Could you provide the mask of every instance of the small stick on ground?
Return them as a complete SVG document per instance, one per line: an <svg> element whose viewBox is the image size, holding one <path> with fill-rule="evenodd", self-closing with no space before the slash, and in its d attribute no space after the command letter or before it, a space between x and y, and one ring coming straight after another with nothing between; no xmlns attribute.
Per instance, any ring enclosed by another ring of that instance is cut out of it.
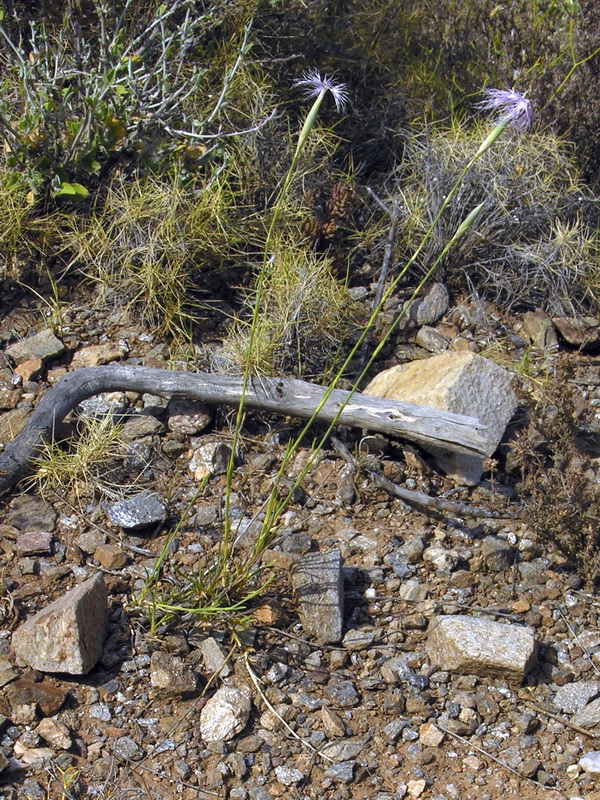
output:
<svg viewBox="0 0 600 800"><path fill-rule="evenodd" d="M560 716L551 712L540 706L524 699L525 705L538 713L540 713L560 723L578 733L585 736L596 740L600 739L600 735L591 732L583 728L564 719Z"/></svg>
<svg viewBox="0 0 600 800"><path fill-rule="evenodd" d="M407 489L394 483L384 476L366 467L362 467L359 462L342 442L335 437L331 437L331 441L334 448L343 459L358 470L360 469L364 472L380 487L393 496L397 497L421 513L427 513L436 512L461 517L465 516L473 518L502 519L507 518L507 515L481 507L450 501L444 498L430 496L422 492Z"/></svg>

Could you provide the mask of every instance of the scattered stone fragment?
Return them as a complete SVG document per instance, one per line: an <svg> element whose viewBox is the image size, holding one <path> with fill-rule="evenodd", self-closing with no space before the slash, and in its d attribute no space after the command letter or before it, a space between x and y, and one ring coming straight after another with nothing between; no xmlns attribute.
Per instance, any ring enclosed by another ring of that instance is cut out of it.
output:
<svg viewBox="0 0 600 800"><path fill-rule="evenodd" d="M103 544L94 551L94 557L104 569L112 570L119 569L125 566L127 562L127 556L123 550L118 545L112 544Z"/></svg>
<svg viewBox="0 0 600 800"><path fill-rule="evenodd" d="M441 569L451 571L456 568L459 562L459 556L455 551L446 549L438 546L430 546L425 549L423 553L423 561L433 564L437 569Z"/></svg>
<svg viewBox="0 0 600 800"><path fill-rule="evenodd" d="M418 798L422 795L426 788L426 779L417 779L415 780L411 780L407 782L407 792L410 797Z"/></svg>
<svg viewBox="0 0 600 800"><path fill-rule="evenodd" d="M55 751L47 747L27 748L23 747L18 741L14 748L14 754L19 760L23 764L27 766L32 766L36 765L36 762L40 762L40 767L44 761L51 761L55 759L56 755Z"/></svg>
<svg viewBox="0 0 600 800"><path fill-rule="evenodd" d="M232 674L233 670L231 663L228 659L226 651L216 639L212 637L208 637L201 642L200 646L205 670L209 673L218 673L219 677L225 678Z"/></svg>
<svg viewBox="0 0 600 800"><path fill-rule="evenodd" d="M590 350L600 346L600 321L593 317L553 317L552 321L565 341L569 344L584 350Z"/></svg>
<svg viewBox="0 0 600 800"><path fill-rule="evenodd" d="M132 738L128 736L124 736L116 739L114 743L114 753L116 757L126 762L133 761L138 761L143 758L144 752Z"/></svg>
<svg viewBox="0 0 600 800"><path fill-rule="evenodd" d="M151 526L156 526L161 524L165 521L167 514L166 508L158 495L154 492L147 490L108 506L108 515L112 523L130 531L142 530Z"/></svg>
<svg viewBox="0 0 600 800"><path fill-rule="evenodd" d="M346 734L346 727L341 717L327 706L323 706L321 710L321 716L326 733L330 736L341 737Z"/></svg>
<svg viewBox="0 0 600 800"><path fill-rule="evenodd" d="M5 412L0 415L0 444L6 444L12 441L21 431L25 425L31 412L31 408L16 408L12 410Z"/></svg>
<svg viewBox="0 0 600 800"><path fill-rule="evenodd" d="M124 392L109 392L99 394L88 398L84 400L77 406L77 410L80 415L84 417L103 418L108 416L113 417L120 417L126 412L128 405L128 401Z"/></svg>
<svg viewBox="0 0 600 800"><path fill-rule="evenodd" d="M427 722L420 727L419 734L419 740L424 746L433 747L439 747L443 741L446 734L438 728L433 722Z"/></svg>
<svg viewBox="0 0 600 800"><path fill-rule="evenodd" d="M350 708L358 704L360 697L352 681L346 680L334 680L323 688L323 692L326 698L334 707L343 708Z"/></svg>
<svg viewBox="0 0 600 800"><path fill-rule="evenodd" d="M228 741L243 730L248 720L251 708L250 691L248 687L242 689L232 686L224 685L210 698L200 713L200 731L202 738L206 743L218 741Z"/></svg>
<svg viewBox="0 0 600 800"><path fill-rule="evenodd" d="M482 558L487 567L492 571L504 571L510 568L514 562L515 551L506 540L497 536L491 535L484 538L482 545Z"/></svg>
<svg viewBox="0 0 600 800"><path fill-rule="evenodd" d="M29 360L38 358L45 361L55 357L61 354L65 351L65 347L62 341L57 338L50 329L46 329L27 338L13 344L6 348L6 354L10 356L17 365Z"/></svg>
<svg viewBox="0 0 600 800"><path fill-rule="evenodd" d="M279 783L285 786L294 786L304 779L304 775L300 770L284 765L280 765L275 768L276 777Z"/></svg>
<svg viewBox="0 0 600 800"><path fill-rule="evenodd" d="M415 338L416 344L423 348L429 352L437 354L442 353L448 349L449 345L449 340L441 333L437 329L427 326L423 326L417 333Z"/></svg>
<svg viewBox="0 0 600 800"><path fill-rule="evenodd" d="M573 724L586 729L590 729L600 724L600 698L597 698L575 713L571 719Z"/></svg>
<svg viewBox="0 0 600 800"><path fill-rule="evenodd" d="M443 354L427 359L393 367L378 374L365 389L366 394L437 408L477 418L486 425L487 454L491 455L498 445L506 427L516 408L516 396L510 387L511 375L507 370L487 359L469 352ZM449 453L439 448L432 447L428 450L434 455L439 466L458 482L473 485L479 481L483 472L483 458Z"/></svg>
<svg viewBox="0 0 600 800"><path fill-rule="evenodd" d="M71 367L74 369L104 365L116 360L123 358L127 355L127 351L121 342L107 342L96 345L92 345L82 348L75 353L71 361Z"/></svg>
<svg viewBox="0 0 600 800"><path fill-rule="evenodd" d="M17 551L25 555L38 555L51 553L53 534L47 531L32 531L22 533L17 537L16 544Z"/></svg>
<svg viewBox="0 0 600 800"><path fill-rule="evenodd" d="M340 783L349 783L353 780L356 762L352 760L336 763L327 768L324 774L325 777Z"/></svg>
<svg viewBox="0 0 600 800"><path fill-rule="evenodd" d="M580 758L578 764L586 773L596 778L600 776L600 751L590 751Z"/></svg>
<svg viewBox="0 0 600 800"><path fill-rule="evenodd" d="M29 619L13 633L12 642L17 658L35 669L50 672L66 672L70 674L86 674L96 663L100 657L107 629L107 591L103 576L97 574L68 592L62 597Z"/></svg>
<svg viewBox="0 0 600 800"><path fill-rule="evenodd" d="M367 649L373 644L375 637L375 633L372 631L356 629L347 632L343 639L342 644L348 651L359 651Z"/></svg>
<svg viewBox="0 0 600 800"><path fill-rule="evenodd" d="M7 518L8 523L23 532L44 532L53 531L56 520L56 512L53 507L39 496L27 495L22 495L11 501Z"/></svg>
<svg viewBox="0 0 600 800"><path fill-rule="evenodd" d="M71 734L68 728L61 721L48 717L41 720L35 730L48 744L57 749L62 750L68 750L72 744Z"/></svg>
<svg viewBox="0 0 600 800"><path fill-rule="evenodd" d="M211 422L213 417L212 409L205 404L197 401L174 400L169 403L168 410L169 415L167 424L170 431L179 435L188 436L196 435L203 431Z"/></svg>
<svg viewBox="0 0 600 800"><path fill-rule="evenodd" d="M197 678L192 669L179 658L163 651L156 651L152 653L150 665L150 681L157 697L163 698L188 697L196 691L197 685Z"/></svg>
<svg viewBox="0 0 600 800"><path fill-rule="evenodd" d="M537 349L545 353L554 353L558 348L558 340L555 328L549 316L545 312L539 310L524 312L521 327L518 331L525 339Z"/></svg>
<svg viewBox="0 0 600 800"><path fill-rule="evenodd" d="M577 681L560 687L555 694L553 702L562 712L571 714L577 712L582 709L592 700L596 699L600 693L600 681Z"/></svg>
<svg viewBox="0 0 600 800"><path fill-rule="evenodd" d="M537 645L534 628L507 625L489 620L463 616L448 616L442 615L433 619L430 625L427 648L431 662L444 670L484 676L500 676L508 679L522 681L535 662L537 650Z"/></svg>
<svg viewBox="0 0 600 800"><path fill-rule="evenodd" d="M192 442L193 452L189 462L189 470L193 473L195 481L199 482L208 476L217 475L225 473L230 456L231 450L225 443L214 440Z"/></svg>
<svg viewBox="0 0 600 800"><path fill-rule="evenodd" d="M165 430L162 422L154 416L149 414L138 414L126 420L122 428L122 438L129 441L161 433Z"/></svg>
<svg viewBox="0 0 600 800"><path fill-rule="evenodd" d="M292 584L299 603L299 613L303 628L307 634L312 635L322 644L339 643L342 637L344 596L342 570L342 561L340 552L338 548L323 552L306 554L296 566L292 574Z"/></svg>
<svg viewBox="0 0 600 800"><path fill-rule="evenodd" d="M411 318L418 325L433 325L447 312L449 304L449 294L445 285L441 283L434 283L425 296L421 299L417 299L411 304L409 312Z"/></svg>
<svg viewBox="0 0 600 800"><path fill-rule="evenodd" d="M7 699L13 709L25 705L33 705L35 712L36 706L44 716L55 716L63 705L67 696L67 691L48 680L36 682L22 678L10 684L3 690L3 694ZM15 721L13 714L10 718Z"/></svg>
<svg viewBox="0 0 600 800"><path fill-rule="evenodd" d="M35 358L24 361L15 368L15 374L21 377L24 383L25 382L36 380L40 377L43 369L43 362L41 358Z"/></svg>
<svg viewBox="0 0 600 800"><path fill-rule="evenodd" d="M321 751L329 758L336 762L342 762L354 759L360 754L364 746L363 742L356 740L345 740L347 741L333 742L325 746Z"/></svg>
<svg viewBox="0 0 600 800"><path fill-rule="evenodd" d="M14 410L21 398L21 391L17 389L6 381L0 380L0 410Z"/></svg>

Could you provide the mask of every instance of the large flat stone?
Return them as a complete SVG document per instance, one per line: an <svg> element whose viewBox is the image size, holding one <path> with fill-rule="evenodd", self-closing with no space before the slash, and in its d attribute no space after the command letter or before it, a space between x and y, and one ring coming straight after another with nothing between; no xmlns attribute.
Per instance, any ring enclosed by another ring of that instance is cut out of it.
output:
<svg viewBox="0 0 600 800"><path fill-rule="evenodd" d="M23 339L7 347L5 352L14 360L16 364L20 364L26 361L38 358L44 361L57 356L65 351L65 347L62 341L57 338L50 329L45 329L25 339Z"/></svg>
<svg viewBox="0 0 600 800"><path fill-rule="evenodd" d="M100 658L107 629L107 591L103 576L98 574L70 590L62 597L30 618L13 633L12 642L17 658L37 670L48 672L65 672L71 674L87 674Z"/></svg>
<svg viewBox="0 0 600 800"><path fill-rule="evenodd" d="M487 359L470 352L452 352L390 368L378 374L363 391L367 394L435 408L477 418L486 425L487 455L492 455L500 442L507 424L513 414L517 404L516 396L510 387L511 375L507 370ZM461 484L474 485L481 479L484 458L452 453L436 447L429 447L429 451L435 457L439 467Z"/></svg>
<svg viewBox="0 0 600 800"><path fill-rule="evenodd" d="M482 676L500 676L512 681L521 682L535 663L537 651L537 643L534 628L504 624L485 619L456 615L439 615L431 621L426 645L430 660L442 670Z"/></svg>
<svg viewBox="0 0 600 800"><path fill-rule="evenodd" d="M335 548L326 552L308 553L298 562L292 575L292 583L299 605L299 615L304 630L323 644L340 642L342 637L344 595L343 588L342 561L339 549Z"/></svg>

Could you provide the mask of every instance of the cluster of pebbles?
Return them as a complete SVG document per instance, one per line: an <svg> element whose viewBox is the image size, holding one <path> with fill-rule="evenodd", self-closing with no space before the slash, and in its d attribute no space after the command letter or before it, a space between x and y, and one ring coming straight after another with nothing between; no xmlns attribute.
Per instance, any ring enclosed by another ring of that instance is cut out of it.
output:
<svg viewBox="0 0 600 800"><path fill-rule="evenodd" d="M7 499L0 530L4 585L0 600L0 798L60 798L59 782L70 775L81 796L268 799L273 798L492 800L506 796L582 799L600 798L600 637L597 600L555 554L540 549L508 486L485 482L459 496L471 503L501 512L498 520L434 518L409 508L351 470L333 451L325 451L284 519L286 536L267 555L276 576L233 641L226 623L188 618L152 633L134 601L165 542L164 520L176 518L186 507L202 470L212 472L209 488L178 533L169 558L170 570L190 571L218 538L227 438L216 429L206 436L213 417L199 406L168 407L154 398L123 395L119 400L129 410L130 470L150 459L149 469L138 470L141 493L131 505L110 501L76 505L77 498L41 497L34 491ZM167 351L134 327L116 326L106 342L88 323L88 341L75 326L58 337L45 330L18 352L8 346L0 364L2 422L12 430L27 415L44 387L72 368L121 359L157 367ZM84 676L55 673L26 664L14 646L13 631L50 602L101 573L108 592L107 636L100 659ZM272 433L259 432L245 454L230 512L238 519L238 529L251 542L263 496L285 445ZM341 579L324 595L343 616L338 641L316 640L307 628L324 630L332 610L317 603L303 614L290 577L312 553L337 553ZM423 492L440 493L451 488L415 448L393 449L381 467L397 481ZM435 640L448 617L472 626L470 637ZM514 651L502 654L504 638L515 634ZM532 645L524 657L518 648L524 631ZM98 413L98 404L116 402L100 397L89 413ZM526 339L521 325L512 344ZM439 325L450 342L446 316ZM167 498L165 483L178 486ZM589 403L598 389L587 386ZM476 344L475 324L467 335Z"/></svg>

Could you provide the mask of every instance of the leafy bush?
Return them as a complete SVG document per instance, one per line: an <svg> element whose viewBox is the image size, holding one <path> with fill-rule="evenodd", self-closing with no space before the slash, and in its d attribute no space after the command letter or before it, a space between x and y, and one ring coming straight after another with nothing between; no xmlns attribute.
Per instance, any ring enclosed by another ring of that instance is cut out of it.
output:
<svg viewBox="0 0 600 800"><path fill-rule="evenodd" d="M238 26L234 39L236 52L233 59L222 42L220 52L206 52L214 29L224 22L220 4L210 4L207 11L191 0L170 0L165 4L129 1L111 5L97 0L83 13L69 2L60 24L31 20L25 24L12 14L0 28L4 45L1 63L0 126L4 137L7 165L24 171L31 189L41 195L49 189L54 196L83 200L118 163L146 163L163 168L192 145L196 168L215 155L223 125L237 122L231 108L224 117L223 110L229 90L249 48L249 33L244 4L237 4Z"/></svg>

